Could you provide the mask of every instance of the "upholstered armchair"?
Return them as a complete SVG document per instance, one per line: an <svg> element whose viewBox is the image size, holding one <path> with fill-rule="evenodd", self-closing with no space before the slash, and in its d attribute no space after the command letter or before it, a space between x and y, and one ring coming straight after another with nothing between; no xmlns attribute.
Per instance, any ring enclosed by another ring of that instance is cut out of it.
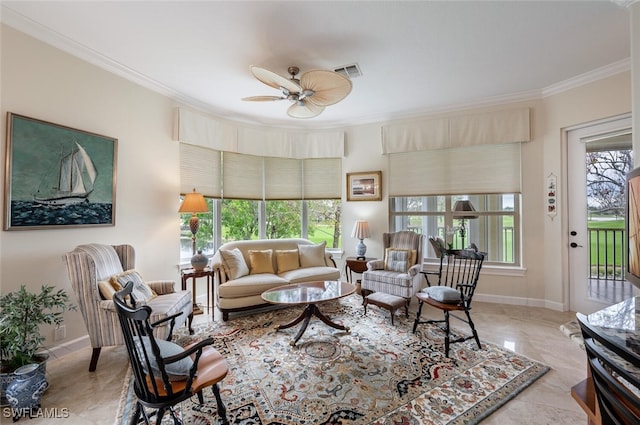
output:
<svg viewBox="0 0 640 425"><path fill-rule="evenodd" d="M411 299L422 287L423 278L421 273L425 236L411 231L399 231L399 232L383 234L384 259L372 260L367 263L367 269L362 276L362 285L363 297L372 292L381 292L405 298L408 306Z"/></svg>
<svg viewBox="0 0 640 425"><path fill-rule="evenodd" d="M108 245L94 244L79 245L72 251L65 254L63 258L67 266L70 281L87 328L93 350L88 371L95 371L102 346L124 345L123 337L118 317L112 297L119 285L123 286L129 281L133 281L138 289L134 294L136 301L151 306L153 313L152 320L156 322L180 312L173 322L168 321L155 328L155 337L165 339L170 336L174 326L181 326L187 323L191 332L192 310L192 297L189 291L175 292L175 281L144 281L135 269L135 251L131 245Z"/></svg>

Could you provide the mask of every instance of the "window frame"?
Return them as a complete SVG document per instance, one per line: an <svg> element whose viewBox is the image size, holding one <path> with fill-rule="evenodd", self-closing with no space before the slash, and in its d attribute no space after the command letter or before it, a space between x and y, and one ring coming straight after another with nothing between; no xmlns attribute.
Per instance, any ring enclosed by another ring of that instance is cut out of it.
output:
<svg viewBox="0 0 640 425"><path fill-rule="evenodd" d="M430 195L389 197L389 231L410 230L421 232L424 227L412 229L405 225L403 229L395 225L398 217L417 217L431 218L435 220L442 218L444 226L440 227L436 222L436 229L453 229L455 222L462 213L457 213L452 210L456 200L471 199L477 211L473 213L479 217L512 217L513 223L511 254L513 261L506 261L486 260L485 264L490 265L511 268L521 268L523 263L521 255L521 239L522 225L520 212L521 208L521 193L499 193L495 194L453 195ZM424 198L424 204L433 208L429 210L409 211L396 211L397 199L407 199L409 198ZM492 197L497 200L500 196L513 196L513 210L489 210L484 206L490 202ZM490 239L486 236L483 240L486 246L491 243L492 247L480 246L480 250L499 250L503 259L507 255L502 237ZM480 222L473 219L466 219L467 237L471 228L475 228L474 232L480 232ZM432 261L437 260L431 247L427 244L423 261ZM443 198L444 209L438 210L438 198ZM483 221L482 227L487 227L487 221ZM448 242L453 239L444 237ZM488 230L484 229L485 234L488 234ZM469 242L467 238L465 245ZM438 234L442 237L446 235ZM460 228L456 225L455 229ZM457 235L453 237L458 239Z"/></svg>

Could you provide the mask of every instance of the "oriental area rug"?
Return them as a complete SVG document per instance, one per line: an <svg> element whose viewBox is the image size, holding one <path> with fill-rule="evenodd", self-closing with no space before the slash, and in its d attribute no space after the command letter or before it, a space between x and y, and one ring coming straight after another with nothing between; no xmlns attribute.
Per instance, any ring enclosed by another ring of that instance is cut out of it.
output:
<svg viewBox="0 0 640 425"><path fill-rule="evenodd" d="M449 359L444 356L443 333L433 325L420 324L416 335L412 333L413 317L396 316L392 326L388 311L370 305L365 317L360 296L353 295L343 299L321 304L320 309L332 319L349 327L351 332L335 330L313 317L306 332L293 348L290 343L297 332L298 326L278 331L274 328L293 319L301 313L302 307L274 310L220 322L201 324L193 336L178 334L173 340L182 345L210 336L214 338L215 348L223 354L229 363L230 371L219 387L232 425L411 424L477 424L549 370L545 365L484 341L480 351L473 340L452 345ZM196 396L175 408L185 424L204 425L218 423L215 399L207 389L204 405L199 405ZM125 383L116 420L118 425L127 423L135 405L135 398L129 376ZM169 414L163 422L171 423Z"/></svg>

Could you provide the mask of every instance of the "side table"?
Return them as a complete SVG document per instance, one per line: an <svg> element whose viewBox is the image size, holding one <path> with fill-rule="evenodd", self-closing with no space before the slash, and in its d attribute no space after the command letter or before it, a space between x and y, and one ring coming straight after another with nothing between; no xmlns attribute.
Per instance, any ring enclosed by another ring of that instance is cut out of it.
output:
<svg viewBox="0 0 640 425"><path fill-rule="evenodd" d="M367 270L367 262L376 259L372 257L368 257L364 259L359 259L356 257L347 257L345 261L345 272L346 278L349 283L354 283L352 273L354 272L360 274ZM356 293L361 295L361 281L359 278L356 283Z"/></svg>
<svg viewBox="0 0 640 425"><path fill-rule="evenodd" d="M192 268L188 269L182 269L181 272L182 290L186 290L188 279L192 279L192 288L193 310L194 315L202 314L203 312L196 302L196 278L207 277L207 306L212 306L210 301L213 278L213 270L207 267L203 270L196 270Z"/></svg>

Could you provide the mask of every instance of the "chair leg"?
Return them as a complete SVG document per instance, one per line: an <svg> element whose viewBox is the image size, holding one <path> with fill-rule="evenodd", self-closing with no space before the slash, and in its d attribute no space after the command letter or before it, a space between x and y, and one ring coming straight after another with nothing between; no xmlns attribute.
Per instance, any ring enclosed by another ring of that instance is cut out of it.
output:
<svg viewBox="0 0 640 425"><path fill-rule="evenodd" d="M449 316L449 312L445 310L444 312L445 320L445 329L444 327L445 335L445 357L449 358L450 338L450 329Z"/></svg>
<svg viewBox="0 0 640 425"><path fill-rule="evenodd" d="M92 352L92 356L90 362L89 371L92 372L96 370L97 366L98 359L101 351L101 347L94 347Z"/></svg>
<svg viewBox="0 0 640 425"><path fill-rule="evenodd" d="M468 323L470 327L475 340L478 346L478 349L482 349L478 334L475 328L475 326L470 316L470 315L469 311L465 309L465 313L467 317Z"/></svg>
<svg viewBox="0 0 640 425"><path fill-rule="evenodd" d="M414 323L413 328L413 333L415 333L418 325L420 322L421 311L423 306L423 302L421 301L419 301L419 305L418 309Z"/></svg>
<svg viewBox="0 0 640 425"><path fill-rule="evenodd" d="M161 408L157 410L156 417L156 424L160 424L162 423L162 419L164 415L164 408ZM174 417L174 421L175 423L175 419Z"/></svg>
<svg viewBox="0 0 640 425"><path fill-rule="evenodd" d="M202 391L198 391L197 395L200 406L204 404L204 398L203 393Z"/></svg>
<svg viewBox="0 0 640 425"><path fill-rule="evenodd" d="M193 311L188 317L188 326L189 334L192 335L194 334L194 331L192 327L193 317Z"/></svg>
<svg viewBox="0 0 640 425"><path fill-rule="evenodd" d="M229 423L227 416L226 408L221 398L218 384L214 384L212 387L212 391L216 399L218 415L220 418L222 425L228 425Z"/></svg>

